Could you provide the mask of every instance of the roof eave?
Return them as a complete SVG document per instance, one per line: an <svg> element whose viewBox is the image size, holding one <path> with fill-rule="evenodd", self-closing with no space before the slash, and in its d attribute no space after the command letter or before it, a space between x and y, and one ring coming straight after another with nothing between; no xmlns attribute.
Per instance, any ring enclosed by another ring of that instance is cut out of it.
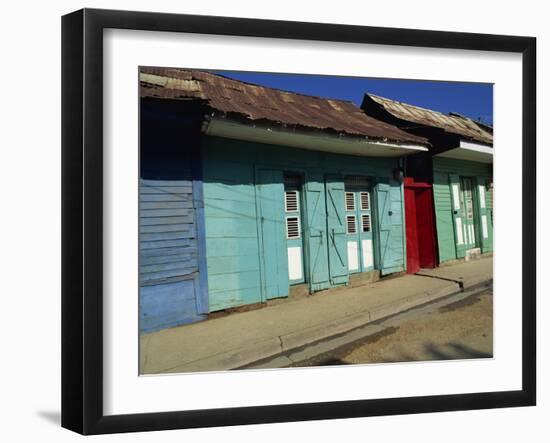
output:
<svg viewBox="0 0 550 443"><path fill-rule="evenodd" d="M203 124L203 134L258 143L277 145L309 150L361 156L380 157L398 157L414 153L429 151L426 147L415 143L377 140L359 137L325 133L319 131L311 132L293 128L257 126L252 124L245 124L225 119L213 118Z"/></svg>

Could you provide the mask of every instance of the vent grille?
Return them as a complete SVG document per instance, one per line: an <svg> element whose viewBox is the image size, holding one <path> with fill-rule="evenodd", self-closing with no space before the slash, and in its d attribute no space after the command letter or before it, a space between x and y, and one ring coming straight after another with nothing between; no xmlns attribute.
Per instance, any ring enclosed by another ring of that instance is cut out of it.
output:
<svg viewBox="0 0 550 443"><path fill-rule="evenodd" d="M355 209L355 194L352 192L346 192L345 195L345 200L346 210L349 211L354 211Z"/></svg>
<svg viewBox="0 0 550 443"><path fill-rule="evenodd" d="M370 196L369 192L361 192L360 195L360 202L361 210L370 210Z"/></svg>
<svg viewBox="0 0 550 443"><path fill-rule="evenodd" d="M286 222L287 238L289 239L300 238L300 233L299 218L297 217L288 217L286 218Z"/></svg>
<svg viewBox="0 0 550 443"><path fill-rule="evenodd" d="M362 232L370 232L371 230L371 228L370 215L366 214L363 214L362 217Z"/></svg>
<svg viewBox="0 0 550 443"><path fill-rule="evenodd" d="M349 234L353 234L357 232L356 223L356 217L353 215L349 215L346 217L347 233Z"/></svg>
<svg viewBox="0 0 550 443"><path fill-rule="evenodd" d="M285 208L286 212L295 212L299 210L298 195L298 191L286 191L285 194Z"/></svg>

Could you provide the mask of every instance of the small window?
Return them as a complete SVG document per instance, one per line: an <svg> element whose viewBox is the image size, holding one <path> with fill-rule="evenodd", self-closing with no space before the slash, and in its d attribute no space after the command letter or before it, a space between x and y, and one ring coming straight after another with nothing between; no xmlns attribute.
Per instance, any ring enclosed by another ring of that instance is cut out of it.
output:
<svg viewBox="0 0 550 443"><path fill-rule="evenodd" d="M361 210L370 210L370 196L369 192L361 192L360 195L360 202Z"/></svg>
<svg viewBox="0 0 550 443"><path fill-rule="evenodd" d="M370 232L371 230L370 214L363 214L362 217L362 232Z"/></svg>
<svg viewBox="0 0 550 443"><path fill-rule="evenodd" d="M345 195L345 199L346 211L354 211L355 209L355 194L352 192L346 192Z"/></svg>
<svg viewBox="0 0 550 443"><path fill-rule="evenodd" d="M356 223L356 217L353 215L346 216L347 233L349 234L353 234L357 232Z"/></svg>
<svg viewBox="0 0 550 443"><path fill-rule="evenodd" d="M300 238L300 233L299 218L297 217L287 217L286 220L287 239L293 239Z"/></svg>
<svg viewBox="0 0 550 443"><path fill-rule="evenodd" d="M294 212L299 211L298 195L298 191L286 191L285 194L285 211L288 212Z"/></svg>

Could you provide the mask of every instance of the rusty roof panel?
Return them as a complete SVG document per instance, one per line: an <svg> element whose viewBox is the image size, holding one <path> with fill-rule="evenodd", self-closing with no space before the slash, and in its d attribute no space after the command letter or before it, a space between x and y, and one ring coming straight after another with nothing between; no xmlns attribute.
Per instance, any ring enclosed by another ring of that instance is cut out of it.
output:
<svg viewBox="0 0 550 443"><path fill-rule="evenodd" d="M281 125L300 127L334 132L398 143L408 143L428 145L428 141L424 138L406 132L389 123L383 122L367 115L351 102L305 95L247 83L206 72L171 68L142 67L140 71L140 97L153 97L167 99L190 99L201 100L214 111L218 111L230 116L234 114L251 121L267 121Z"/></svg>
<svg viewBox="0 0 550 443"><path fill-rule="evenodd" d="M486 144L493 145L493 137L491 133L471 119L454 113L448 115L435 111L400 102L386 98L371 94L367 94L371 99L383 107L390 114L399 119L427 126L437 127L450 133L458 135L466 139L475 141Z"/></svg>

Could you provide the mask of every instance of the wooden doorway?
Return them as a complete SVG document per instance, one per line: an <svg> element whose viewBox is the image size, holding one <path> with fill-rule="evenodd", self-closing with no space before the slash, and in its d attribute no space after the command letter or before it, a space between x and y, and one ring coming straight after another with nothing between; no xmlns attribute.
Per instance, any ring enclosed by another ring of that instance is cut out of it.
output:
<svg viewBox="0 0 550 443"><path fill-rule="evenodd" d="M434 213L432 184L423 182L415 182L413 178L405 178L404 188L405 198L407 261L407 272L412 274L417 272L422 268L433 268L437 266L436 235Z"/></svg>

